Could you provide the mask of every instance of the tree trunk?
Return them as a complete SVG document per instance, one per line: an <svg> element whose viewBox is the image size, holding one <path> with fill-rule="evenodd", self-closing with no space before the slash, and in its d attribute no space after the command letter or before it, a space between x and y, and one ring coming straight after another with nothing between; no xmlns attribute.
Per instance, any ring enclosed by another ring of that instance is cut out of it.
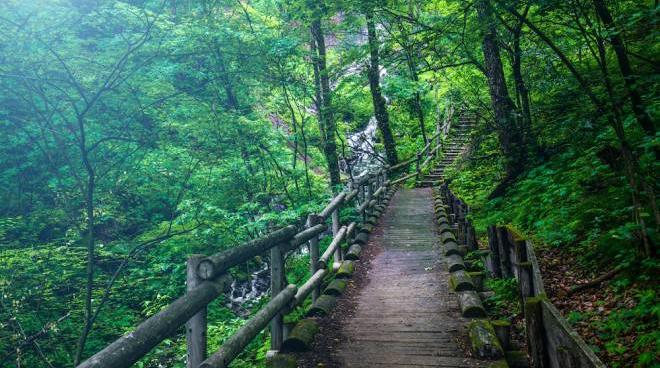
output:
<svg viewBox="0 0 660 368"><path fill-rule="evenodd" d="M604 0L593 0L596 13L607 29L608 38L614 49L619 64L619 68L623 77L625 86L629 97L631 101L632 109L638 122L649 136L655 137L655 127L653 122L647 113L644 105L636 78L632 71L620 30L616 26Z"/></svg>
<svg viewBox="0 0 660 368"><path fill-rule="evenodd" d="M317 8L316 14L311 26L312 40L312 47L315 78L318 115L324 153L328 165L328 169L330 176L330 183L334 187L340 184L340 175L335 137L336 125L331 103L331 93L328 74L326 56L326 49L323 31L321 25L320 12Z"/></svg>
<svg viewBox="0 0 660 368"><path fill-rule="evenodd" d="M524 135L523 139L526 145L532 148L536 147L535 138L532 132L532 122L530 106L529 92L524 82L522 74L522 52L520 44L521 33L523 24L522 22L518 22L513 32L513 47L512 68L516 91L518 96L521 115L521 119L520 119L522 131ZM522 16L526 16L529 8L529 6L527 6Z"/></svg>
<svg viewBox="0 0 660 368"><path fill-rule="evenodd" d="M482 48L484 56L484 63L495 119L495 123L501 146L506 159L506 165L507 177L504 183L509 183L523 172L526 159L526 149L521 132L517 127L515 106L509 95L504 75L496 33L495 25L490 6L486 0L479 0L476 7L483 38Z"/></svg>
<svg viewBox="0 0 660 368"><path fill-rule="evenodd" d="M380 76L379 69L378 43L373 16L373 9L367 6L365 14L367 23L368 37L368 41L370 53L370 61L368 71L368 76L374 108L374 113L378 127L383 137L383 141L388 162L391 165L395 165L398 161L395 143L389 124L389 116L387 111L386 102L381 92L379 80Z"/></svg>

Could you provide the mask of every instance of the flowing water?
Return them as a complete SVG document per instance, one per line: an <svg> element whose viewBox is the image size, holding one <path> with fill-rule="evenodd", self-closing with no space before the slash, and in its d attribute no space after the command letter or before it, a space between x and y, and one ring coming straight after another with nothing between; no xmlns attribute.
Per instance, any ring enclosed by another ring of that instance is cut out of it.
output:
<svg viewBox="0 0 660 368"><path fill-rule="evenodd" d="M351 170L354 177L365 171L373 171L379 169L384 161L384 159L375 149L377 129L377 121L375 116L372 116L363 130L351 134L348 138L348 144L352 152L352 156L347 159L347 163ZM387 76L387 71L383 66L380 71L380 80ZM389 98L383 94L385 100L389 105ZM355 70L359 71L359 69L353 69L349 68L349 70Z"/></svg>
<svg viewBox="0 0 660 368"><path fill-rule="evenodd" d="M342 167L351 169L351 173L354 177L359 176L366 171L374 171L380 168L384 159L375 149L377 129L377 120L373 115L363 129L348 136L347 142L353 153ZM264 263L260 268L250 273L247 278L242 280L234 279L231 284L230 291L226 294L229 301L226 306L239 315L246 315L249 311L250 306L256 302L262 297L268 294L270 287L270 274L268 264ZM357 62L344 69L343 78L361 72L365 66ZM278 127L287 125L278 117L270 117L274 125ZM386 69L382 68L380 74L381 81L387 74ZM332 85L333 90L340 81L336 80ZM310 112L316 113L315 109L310 106ZM301 247L301 252L306 252L305 247ZM388 104L389 100L387 96L383 96Z"/></svg>
<svg viewBox="0 0 660 368"><path fill-rule="evenodd" d="M235 279L231 282L230 290L227 294L228 300L227 307L228 307L238 314L242 315L249 312L249 307L267 293L270 288L270 274L268 264L264 263L261 268L251 273L248 278L243 280Z"/></svg>

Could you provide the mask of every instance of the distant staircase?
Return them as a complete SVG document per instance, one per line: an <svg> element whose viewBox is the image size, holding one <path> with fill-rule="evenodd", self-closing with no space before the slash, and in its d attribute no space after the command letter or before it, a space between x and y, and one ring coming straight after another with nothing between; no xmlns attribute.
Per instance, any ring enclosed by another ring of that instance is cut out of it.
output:
<svg viewBox="0 0 660 368"><path fill-rule="evenodd" d="M476 122L476 115L468 110L460 110L456 125L451 125L446 139L445 144L442 148L440 155L441 161L416 183L418 187L428 187L440 185L444 180L444 174L445 168L451 165L465 150L469 141L469 135Z"/></svg>

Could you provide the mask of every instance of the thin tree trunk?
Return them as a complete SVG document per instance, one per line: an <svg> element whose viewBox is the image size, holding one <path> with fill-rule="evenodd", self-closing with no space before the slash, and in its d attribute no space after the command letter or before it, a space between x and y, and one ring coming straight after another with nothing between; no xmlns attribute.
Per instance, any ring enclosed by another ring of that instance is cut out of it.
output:
<svg viewBox="0 0 660 368"><path fill-rule="evenodd" d="M321 132L323 148L327 163L330 176L330 182L334 190L340 182L340 175L335 138L336 123L335 124L331 101L331 93L327 66L325 41L320 18L320 10L317 9L315 18L312 22L311 30L313 41L313 57L319 124Z"/></svg>
<svg viewBox="0 0 660 368"><path fill-rule="evenodd" d="M593 0L596 13L607 29L608 38L616 54L620 70L623 77L626 90L631 101L632 109L637 120L648 136L655 137L656 128L650 117L646 112L646 109L641 97L637 80L633 72L628 58L623 39L621 36L621 30L617 28L604 0Z"/></svg>
<svg viewBox="0 0 660 368"><path fill-rule="evenodd" d="M395 165L398 161L395 142L391 130L389 123L389 116L387 111L386 102L381 92L380 85L378 43L373 16L373 9L367 5L365 13L367 23L368 37L368 41L370 53L370 61L368 71L368 76L374 108L374 113L378 127L382 135L387 158L389 165Z"/></svg>
<svg viewBox="0 0 660 368"><path fill-rule="evenodd" d="M513 31L513 47L512 68L516 91L516 93L519 99L519 105L521 113L521 127L523 131L525 144L532 148L536 148L535 139L532 132L532 120L530 108L530 103L529 92L524 81L522 73L522 52L520 44L521 35L523 23L519 21ZM522 15L526 17L529 8L529 4Z"/></svg>

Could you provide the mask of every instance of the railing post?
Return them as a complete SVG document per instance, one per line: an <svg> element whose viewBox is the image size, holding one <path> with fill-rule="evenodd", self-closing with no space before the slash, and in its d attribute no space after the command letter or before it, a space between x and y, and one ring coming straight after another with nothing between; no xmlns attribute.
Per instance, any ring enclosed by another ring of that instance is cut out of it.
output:
<svg viewBox="0 0 660 368"><path fill-rule="evenodd" d="M206 359L207 349L207 309L205 307L186 322L186 336L187 358L187 368L196 368ZM200 262L205 256L197 254L190 256L187 261L186 284L187 292L198 286L203 280L197 275L197 267Z"/></svg>
<svg viewBox="0 0 660 368"><path fill-rule="evenodd" d="M284 257L282 251L281 244L271 248L270 254L271 270L271 299L274 298L286 287ZM283 317L283 313L279 313L271 320L271 350L275 351L279 351L282 345L284 339L283 332L284 332Z"/></svg>
<svg viewBox="0 0 660 368"><path fill-rule="evenodd" d="M320 256L318 235L308 241L310 257L310 270L313 276L318 269L317 266L318 260ZM305 227L310 228L318 224L318 217L314 214L310 214L307 219ZM312 293L312 299L314 303L320 295L320 287L316 287Z"/></svg>
<svg viewBox="0 0 660 368"><path fill-rule="evenodd" d="M367 202L371 201L373 193L373 185L372 181L368 179L365 185L366 193L364 201ZM368 209L366 208L362 211L363 224L366 223L368 216Z"/></svg>
<svg viewBox="0 0 660 368"><path fill-rule="evenodd" d="M340 212L341 204L331 213L332 223L332 227L333 239L338 233L341 225L340 220L340 215L339 210ZM334 271L338 269L343 258L342 255L342 249L340 245L335 251L334 258L333 267Z"/></svg>
<svg viewBox="0 0 660 368"><path fill-rule="evenodd" d="M497 230L495 225L489 225L488 228L488 234L489 254L489 258L490 268L494 278L502 278L502 273L500 257L498 242Z"/></svg>
<svg viewBox="0 0 660 368"><path fill-rule="evenodd" d="M548 347L543 320L542 305L543 299L539 297L530 297L525 299L524 308L524 318L526 326L526 330L528 349L531 362L531 367L536 368L545 368L550 366L548 359Z"/></svg>
<svg viewBox="0 0 660 368"><path fill-rule="evenodd" d="M421 152L418 152L416 156L416 180L419 181L421 177L421 169L420 164L421 156Z"/></svg>

